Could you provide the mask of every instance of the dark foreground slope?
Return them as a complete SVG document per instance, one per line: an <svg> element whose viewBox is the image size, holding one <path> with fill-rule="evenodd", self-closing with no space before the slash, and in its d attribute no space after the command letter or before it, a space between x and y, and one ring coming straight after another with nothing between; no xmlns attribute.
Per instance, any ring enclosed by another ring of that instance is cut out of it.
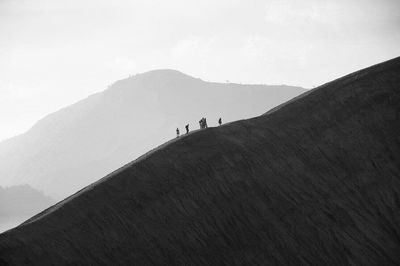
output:
<svg viewBox="0 0 400 266"><path fill-rule="evenodd" d="M197 132L166 145L98 182L16 228L0 235L0 261L6 264L59 264L214 265L218 264L233 265L300 264L329 265L390 265L400 264L400 87L400 59L398 58L326 84L299 98L270 112L263 116Z"/></svg>
<svg viewBox="0 0 400 266"><path fill-rule="evenodd" d="M225 122L253 117L304 92L302 88L289 86L261 85L246 85L227 83L216 83L203 81L173 70L155 70L117 81L106 90L91 96L45 117L25 133L0 143L0 186L12 186L22 184L27 184L59 200L68 196L136 158L145 152L174 136L177 126L182 130L185 124L190 124L191 129L197 128L200 117L207 117L209 125L216 125L218 118L222 117ZM0 228L6 225L10 229L18 224L8 223L12 217L0 218ZM13 202L5 198L1 205L11 206ZM31 215L39 212L36 208L30 210ZM25 214L15 209L15 213L21 216ZM30 203L21 201L28 208ZM42 211L52 204L43 206ZM6 219L7 225L1 222Z"/></svg>
<svg viewBox="0 0 400 266"><path fill-rule="evenodd" d="M254 117L304 92L303 88L288 86L246 85L227 83L216 83L203 81L174 70L155 70L127 78L116 82L105 91L92 95L87 98L47 116L34 125L28 132L0 143L0 185L5 186L28 184L59 200L94 182L98 179L174 136L177 126L182 130L185 124L190 124L191 129L198 128L198 122L201 117L207 117L209 125L216 125L218 118L222 117L225 122Z"/></svg>

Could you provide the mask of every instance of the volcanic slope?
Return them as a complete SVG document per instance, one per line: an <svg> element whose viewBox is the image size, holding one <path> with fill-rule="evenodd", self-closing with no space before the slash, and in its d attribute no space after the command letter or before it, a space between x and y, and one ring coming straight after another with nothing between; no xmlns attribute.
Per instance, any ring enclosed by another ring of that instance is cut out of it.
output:
<svg viewBox="0 0 400 266"><path fill-rule="evenodd" d="M324 85L259 117L235 122L224 126L198 131L176 140L148 154L32 218L20 226L0 235L0 261L6 264L29 265L63 264L188 265L297 265L301 264L324 265L400 265L400 57L349 75Z"/></svg>
<svg viewBox="0 0 400 266"><path fill-rule="evenodd" d="M198 122L201 117L206 117L209 125L216 125L220 116L226 122L249 118L260 115L265 111L303 93L305 89L291 86L259 85L249 85L207 82L174 70L162 69L139 74L116 82L107 89L49 115L36 123L30 130L23 134L0 143L0 185L5 186L27 184L59 200L63 199L130 161L174 136L177 126L182 130L186 124L190 124L190 129L198 128Z"/></svg>

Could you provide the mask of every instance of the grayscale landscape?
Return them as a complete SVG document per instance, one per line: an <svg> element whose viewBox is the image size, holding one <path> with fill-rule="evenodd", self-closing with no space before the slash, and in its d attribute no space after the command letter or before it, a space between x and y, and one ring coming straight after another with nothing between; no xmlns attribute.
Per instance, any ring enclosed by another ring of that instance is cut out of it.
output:
<svg viewBox="0 0 400 266"><path fill-rule="evenodd" d="M400 265L400 0L302 0L113 0L0 0L0 265L230 265L359 265L373 266Z"/></svg>
<svg viewBox="0 0 400 266"><path fill-rule="evenodd" d="M116 171L28 220L18 227L0 235L0 263L17 265L60 264L103 265L116 264L133 265L262 265L266 263L296 265L349 264L398 265L400 261L400 201L400 144L400 57L390 61L357 72L321 86L261 116L195 132L174 140Z"/></svg>
<svg viewBox="0 0 400 266"><path fill-rule="evenodd" d="M208 118L209 124L215 126L219 117L223 117L224 122L253 117L262 114L265 109L271 108L300 94L306 90L299 87L282 86L226 84L206 82L173 70L156 70L118 81L104 91L91 96L43 118L25 133L0 143L0 174L4 186L27 184L56 199L60 200L86 186L169 139L174 138L176 127L182 127L188 122L192 130L199 128L198 122L203 116ZM33 209L30 214L34 214L37 209ZM42 208L50 206L50 202ZM4 200L3 205L9 204Z"/></svg>
<svg viewBox="0 0 400 266"><path fill-rule="evenodd" d="M28 184L56 198L61 199L98 179L165 141L175 137L175 129L180 126L183 133L184 124L189 123L191 129L199 129L198 121L203 117L207 117L209 124L215 126L220 116L226 122L253 117L306 91L301 87L285 86L248 85L215 83L202 81L173 70L156 70L118 81L104 91L88 97L43 118L25 133L0 143L0 173L4 185Z"/></svg>

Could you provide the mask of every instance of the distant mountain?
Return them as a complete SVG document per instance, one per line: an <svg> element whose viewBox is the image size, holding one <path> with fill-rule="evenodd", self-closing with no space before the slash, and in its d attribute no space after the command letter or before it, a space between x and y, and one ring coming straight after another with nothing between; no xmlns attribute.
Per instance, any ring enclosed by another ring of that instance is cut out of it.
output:
<svg viewBox="0 0 400 266"><path fill-rule="evenodd" d="M209 126L215 126L219 117L225 122L261 115L265 110L273 107L306 91L300 87L228 84L206 82L173 70L155 70L116 82L105 91L93 95L79 102L54 113L39 121L26 133L0 143L0 185L29 184L59 199L64 197L78 190L167 140L175 137L175 130L178 126L183 134L185 124L190 123L190 129L198 128L198 122L203 116L207 118Z"/></svg>
<svg viewBox="0 0 400 266"><path fill-rule="evenodd" d="M4 188L0 186L0 232L11 227L16 225L17 222L22 222L27 219L41 211L42 211L50 205L54 204L55 200L45 195L41 192L27 185L21 185L17 186L13 186Z"/></svg>
<svg viewBox="0 0 400 266"><path fill-rule="evenodd" d="M400 57L354 73L319 87L261 116L195 132L170 142L138 159L29 220L20 226L0 235L0 263L16 265L288 265L400 265L400 72Z"/></svg>

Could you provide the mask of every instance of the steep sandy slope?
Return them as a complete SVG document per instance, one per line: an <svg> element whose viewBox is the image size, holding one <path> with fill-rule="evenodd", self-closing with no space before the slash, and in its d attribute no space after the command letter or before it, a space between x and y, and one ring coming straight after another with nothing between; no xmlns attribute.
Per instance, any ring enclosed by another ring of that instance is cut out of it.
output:
<svg viewBox="0 0 400 266"><path fill-rule="evenodd" d="M224 122L253 117L306 91L300 87L255 85L226 84L206 82L173 70L155 70L118 81L102 92L93 95L77 103L51 114L40 121L30 130L24 134L4 142L0 143L0 184L7 186L19 184L28 184L58 199L62 199L136 158L148 150L174 137L176 127L180 127L183 132L185 124L190 123L191 129L198 128L198 122L201 117L207 117L209 125L216 125L218 118L222 117Z"/></svg>
<svg viewBox="0 0 400 266"><path fill-rule="evenodd" d="M263 116L197 132L172 142L108 176L14 229L0 235L0 261L6 264L57 264L216 265L312 264L317 265L399 265L400 259L400 57L328 83Z"/></svg>

